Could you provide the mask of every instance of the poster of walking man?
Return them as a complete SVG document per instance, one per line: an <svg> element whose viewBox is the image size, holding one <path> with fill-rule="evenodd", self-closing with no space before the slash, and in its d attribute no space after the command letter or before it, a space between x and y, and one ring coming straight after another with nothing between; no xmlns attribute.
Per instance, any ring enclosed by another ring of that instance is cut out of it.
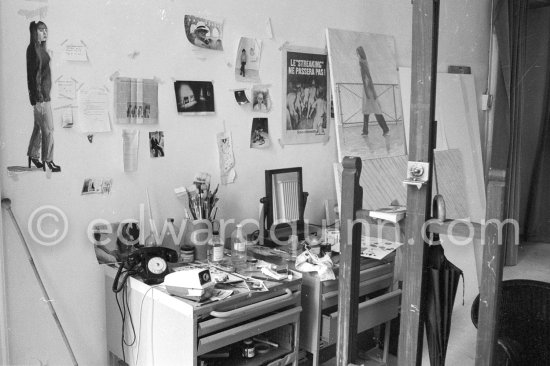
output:
<svg viewBox="0 0 550 366"><path fill-rule="evenodd" d="M327 141L329 137L328 132L329 113L328 109L330 105L328 89L327 60L327 53L322 49L286 47L284 51L283 80L283 114L285 118L283 128L283 137L282 142L286 144L314 143Z"/></svg>

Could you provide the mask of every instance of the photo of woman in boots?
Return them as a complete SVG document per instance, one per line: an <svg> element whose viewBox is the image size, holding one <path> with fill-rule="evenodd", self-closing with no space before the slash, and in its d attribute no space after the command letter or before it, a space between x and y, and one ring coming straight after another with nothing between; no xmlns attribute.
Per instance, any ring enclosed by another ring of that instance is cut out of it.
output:
<svg viewBox="0 0 550 366"><path fill-rule="evenodd" d="M389 129L386 122L377 99L377 95L374 86L370 72L366 54L362 46L358 46L356 50L359 60L360 71L363 84L363 94L362 111L364 118L362 135L368 135L368 129L369 115L374 114L376 119L382 130L382 135L385 136L389 135Z"/></svg>
<svg viewBox="0 0 550 366"><path fill-rule="evenodd" d="M29 27L30 35L30 42L26 52L27 76L27 80L30 102L33 107L34 113L34 126L28 148L28 164L29 168L33 165L44 170L48 168L53 172L60 172L62 168L53 162L53 151L54 147L53 132L54 128L50 100L50 91L52 86L50 64L50 57L46 48L46 44L48 33L46 23L40 22L31 22Z"/></svg>

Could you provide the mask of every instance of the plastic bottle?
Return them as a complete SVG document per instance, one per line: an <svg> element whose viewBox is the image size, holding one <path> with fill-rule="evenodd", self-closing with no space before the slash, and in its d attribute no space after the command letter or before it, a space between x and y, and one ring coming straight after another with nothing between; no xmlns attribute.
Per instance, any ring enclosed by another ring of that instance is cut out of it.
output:
<svg viewBox="0 0 550 366"><path fill-rule="evenodd" d="M210 248L209 249L210 254L209 258L210 262L214 263L218 263L222 261L224 257L224 246L218 231L213 231L213 233L209 243Z"/></svg>
<svg viewBox="0 0 550 366"><path fill-rule="evenodd" d="M144 244L145 247L153 247L157 246L154 233L151 230L149 234L145 239Z"/></svg>
<svg viewBox="0 0 550 366"><path fill-rule="evenodd" d="M179 253L179 247L176 245L175 240L173 233L175 233L174 220L174 218L167 218L164 226L165 230L164 235L162 239L162 246L167 248L172 249Z"/></svg>
<svg viewBox="0 0 550 366"><path fill-rule="evenodd" d="M231 257L233 265L236 271L237 270L246 266L246 240L245 240L241 224L237 224L232 236L232 240Z"/></svg>

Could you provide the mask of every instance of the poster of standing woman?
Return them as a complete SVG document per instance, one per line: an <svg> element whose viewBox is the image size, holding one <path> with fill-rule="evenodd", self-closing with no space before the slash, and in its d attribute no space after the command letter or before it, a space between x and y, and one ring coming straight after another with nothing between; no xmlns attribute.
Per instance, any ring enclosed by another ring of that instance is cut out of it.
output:
<svg viewBox="0 0 550 366"><path fill-rule="evenodd" d="M284 49L283 80L283 114L285 118L283 122L283 143L290 144L324 142L328 140L328 124L331 117L328 109L330 105L328 89L328 74L327 55L324 50L309 48L297 48L289 47Z"/></svg>
<svg viewBox="0 0 550 366"><path fill-rule="evenodd" d="M61 172L61 167L53 162L54 149L54 137L53 133L54 129L51 105L51 97L50 95L52 84L50 64L50 56L47 49L48 28L43 21L33 22L29 23L30 41L26 51L26 58L27 80L29 101L33 109L33 129L30 138L27 151L27 167L20 166L8 167L8 171L21 171L38 169L47 170L51 172Z"/></svg>

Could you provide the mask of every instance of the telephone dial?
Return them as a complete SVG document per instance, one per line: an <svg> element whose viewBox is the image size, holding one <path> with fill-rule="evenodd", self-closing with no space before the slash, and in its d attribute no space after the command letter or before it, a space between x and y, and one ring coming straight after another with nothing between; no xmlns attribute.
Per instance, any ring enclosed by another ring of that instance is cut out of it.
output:
<svg viewBox="0 0 550 366"><path fill-rule="evenodd" d="M115 277L112 289L116 294L123 289L128 277L132 275L139 275L147 285L162 283L165 276L169 271L167 262L174 263L178 261L178 253L172 249L164 247L147 247L140 248L128 256L127 260L119 266L117 273ZM119 280L121 275L123 275L122 281Z"/></svg>

